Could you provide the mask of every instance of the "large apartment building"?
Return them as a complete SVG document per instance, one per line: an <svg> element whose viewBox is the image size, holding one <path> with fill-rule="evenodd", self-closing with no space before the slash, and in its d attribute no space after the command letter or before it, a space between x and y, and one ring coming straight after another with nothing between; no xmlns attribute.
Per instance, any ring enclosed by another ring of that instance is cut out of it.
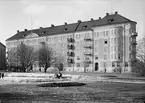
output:
<svg viewBox="0 0 145 103"><path fill-rule="evenodd" d="M78 20L78 22L70 24L64 23L64 25L55 26L53 25L50 27L45 28L41 27L39 29L29 30L25 29L24 31L17 31L17 33L13 36L6 40L6 46L8 54L11 50L12 51L16 50L17 46L22 42L28 45L32 46L37 49L41 46L42 42L46 44L52 48L56 55L59 54L65 58L65 62L63 63L64 67L64 71L88 72L112 72L117 68L121 68L122 72L131 72L132 69L131 64L136 58L136 35L137 37L136 29L136 25L137 23L126 18L116 12L111 14L107 13L106 14L103 18L99 17L97 20L91 19L89 20L91 21L84 21ZM38 63L33 66L38 69ZM8 57L8 61L10 64L10 60L9 54Z"/></svg>
<svg viewBox="0 0 145 103"><path fill-rule="evenodd" d="M5 70L6 68L6 49L5 45L3 45L0 41L0 70Z"/></svg>

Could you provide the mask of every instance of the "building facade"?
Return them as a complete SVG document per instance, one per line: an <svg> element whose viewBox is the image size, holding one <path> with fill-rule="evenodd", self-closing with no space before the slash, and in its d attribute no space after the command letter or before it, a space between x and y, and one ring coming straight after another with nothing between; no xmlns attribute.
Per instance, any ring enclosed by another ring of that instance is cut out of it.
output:
<svg viewBox="0 0 145 103"><path fill-rule="evenodd" d="M3 45L0 41L0 70L5 70L6 66L6 49L5 45Z"/></svg>
<svg viewBox="0 0 145 103"><path fill-rule="evenodd" d="M14 62L14 60L10 60L10 55L9 55L11 51L15 51L18 45L22 42L26 44L26 45L33 46L37 51L40 47L42 42L44 42L49 45L48 46L52 48L55 54L56 55L60 55L64 57L65 58L65 62L63 63L64 67L64 71L89 72L114 72L114 70L119 68L122 72L131 72L132 70L131 64L136 58L136 35L137 37L136 29L136 25L137 23L126 18L120 15L116 12L113 14L106 13L106 14L103 18L99 17L100 18L96 20L92 19L89 21L83 21L82 23L79 19L77 23L60 25L58 26L51 25L51 27L45 28L40 27L39 29L29 30L25 29L24 31L18 31L16 32L18 33L6 40L6 44L8 55L8 63ZM38 69L38 64L34 64L36 69L37 67Z"/></svg>

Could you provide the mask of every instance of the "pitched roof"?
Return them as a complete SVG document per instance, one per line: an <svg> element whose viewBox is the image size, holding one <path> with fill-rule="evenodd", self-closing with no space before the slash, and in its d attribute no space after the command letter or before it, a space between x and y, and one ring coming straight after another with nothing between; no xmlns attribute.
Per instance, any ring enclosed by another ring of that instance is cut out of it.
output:
<svg viewBox="0 0 145 103"><path fill-rule="evenodd" d="M0 46L1 44L4 48L6 46L0 42Z"/></svg>
<svg viewBox="0 0 145 103"><path fill-rule="evenodd" d="M77 23L67 24L57 26L53 26L45 28L40 27L39 29L27 30L19 32L6 40L6 41L11 40L16 40L20 39L25 38L25 36L30 34L32 32L38 34L38 36L46 36L58 34L68 33L78 31L90 30L92 27L105 25L120 24L118 23L132 22L137 23L134 21L132 21L120 15L116 12L114 13L116 14L111 14L111 15L107 13L106 12L106 16L101 19L93 20L93 19L89 21L83 21L85 22L78 21Z"/></svg>

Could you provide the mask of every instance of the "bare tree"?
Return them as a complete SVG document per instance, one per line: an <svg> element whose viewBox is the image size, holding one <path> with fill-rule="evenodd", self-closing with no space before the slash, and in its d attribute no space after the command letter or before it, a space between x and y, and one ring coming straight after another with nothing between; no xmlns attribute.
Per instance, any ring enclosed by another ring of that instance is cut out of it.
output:
<svg viewBox="0 0 145 103"><path fill-rule="evenodd" d="M83 64L84 68L84 72L86 72L87 67L89 67L90 61L84 60Z"/></svg>
<svg viewBox="0 0 145 103"><path fill-rule="evenodd" d="M44 67L44 72L46 73L48 67L50 67L52 63L53 57L53 53L51 48L46 45L44 45L39 49L38 53L39 51L39 65Z"/></svg>
<svg viewBox="0 0 145 103"><path fill-rule="evenodd" d="M23 43L21 43L17 48L15 59L16 57L19 62L20 66L22 66L24 72L26 72L26 69L27 71L30 66L31 68L34 61L35 61L36 55L34 52L34 51L33 47L28 46Z"/></svg>
<svg viewBox="0 0 145 103"><path fill-rule="evenodd" d="M60 54L59 54L55 55L55 56L53 60L53 65L55 66L56 70L55 71L55 75L57 78L61 78L62 76L62 72L60 71L63 71L65 62L66 59Z"/></svg>
<svg viewBox="0 0 145 103"><path fill-rule="evenodd" d="M141 76L145 76L145 43L144 39L138 43L137 48L137 55L136 56L137 60L134 62L132 64L134 68L133 67L133 72L134 72L140 75Z"/></svg>

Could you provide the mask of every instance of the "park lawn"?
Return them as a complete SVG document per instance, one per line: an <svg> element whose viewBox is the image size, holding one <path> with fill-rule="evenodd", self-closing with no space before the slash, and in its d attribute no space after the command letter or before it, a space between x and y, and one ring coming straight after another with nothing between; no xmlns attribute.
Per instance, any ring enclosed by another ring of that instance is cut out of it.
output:
<svg viewBox="0 0 145 103"><path fill-rule="evenodd" d="M145 84L122 83L97 82L96 80L95 82L83 84L84 85L77 85L77 82L73 83L76 85L64 85L64 87L56 87L50 86L50 84L49 83L33 84L14 84L4 85L0 85L0 99L2 103L32 103L32 101L35 103L98 103L96 102L103 103L109 103L107 102L114 103L143 103L145 100Z"/></svg>

